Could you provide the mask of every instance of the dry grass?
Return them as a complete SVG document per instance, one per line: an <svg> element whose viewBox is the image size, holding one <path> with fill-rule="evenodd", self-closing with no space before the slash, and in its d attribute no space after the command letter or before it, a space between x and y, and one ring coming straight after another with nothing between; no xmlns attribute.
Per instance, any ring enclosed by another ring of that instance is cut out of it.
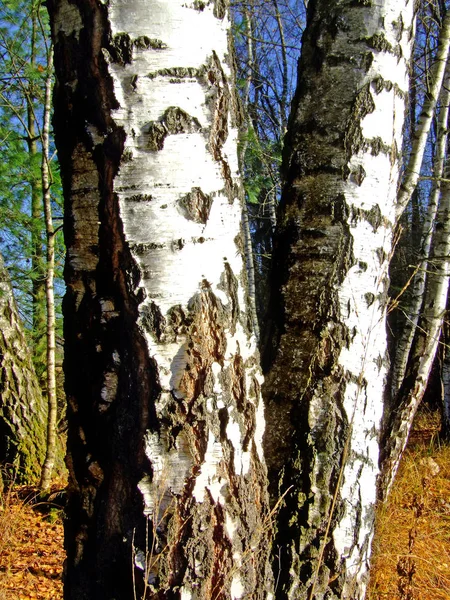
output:
<svg viewBox="0 0 450 600"><path fill-rule="evenodd" d="M422 413L417 422L407 450L403 458L396 481L387 504L379 509L373 548L372 571L368 595L368 600L450 600L450 445L440 444L438 435L439 417L431 413Z"/></svg>
<svg viewBox="0 0 450 600"><path fill-rule="evenodd" d="M62 596L62 568L64 557L61 511L47 503L40 505L35 500L37 490L23 486L14 486L0 495L0 600L60 600ZM61 483L56 485L60 490Z"/></svg>
<svg viewBox="0 0 450 600"><path fill-rule="evenodd" d="M450 600L450 446L441 444L438 437L439 419L435 414L425 413L418 420L407 451L404 457L388 503L379 510L373 550L372 573L367 600ZM61 514L39 513L23 487L14 487L0 496L0 600L62 600L61 574L64 557Z"/></svg>

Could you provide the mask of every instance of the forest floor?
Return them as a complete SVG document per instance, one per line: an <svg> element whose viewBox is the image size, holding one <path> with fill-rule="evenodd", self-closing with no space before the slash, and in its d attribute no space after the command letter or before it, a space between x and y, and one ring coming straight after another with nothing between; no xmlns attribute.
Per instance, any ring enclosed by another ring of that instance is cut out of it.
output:
<svg viewBox="0 0 450 600"><path fill-rule="evenodd" d="M417 422L388 503L378 511L376 532L373 549L372 574L367 600L450 600L450 446L439 443L439 418L431 413L421 414ZM0 600L62 600L62 567L64 559L63 540L63 511L50 499L47 503L37 502L36 490L28 487L14 486L0 497ZM56 482L51 490L55 493L62 488L62 482Z"/></svg>
<svg viewBox="0 0 450 600"><path fill-rule="evenodd" d="M450 600L450 444L440 442L439 435L440 422L438 413L422 411L418 416L397 476L387 503L378 509L372 559L371 578L367 600Z"/></svg>

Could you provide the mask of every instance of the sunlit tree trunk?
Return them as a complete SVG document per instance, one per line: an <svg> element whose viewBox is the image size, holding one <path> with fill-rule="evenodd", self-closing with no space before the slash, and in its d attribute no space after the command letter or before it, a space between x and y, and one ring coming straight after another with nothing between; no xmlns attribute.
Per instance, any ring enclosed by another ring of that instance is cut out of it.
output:
<svg viewBox="0 0 450 600"><path fill-rule="evenodd" d="M429 133L444 79L450 46L450 11L447 11L442 24L439 37L439 42L434 63L429 76L430 85L413 135L411 152L408 158L398 194L397 207L397 218L402 214L409 202L420 176L421 167Z"/></svg>
<svg viewBox="0 0 450 600"><path fill-rule="evenodd" d="M442 354L443 358L442 363L442 400L443 404L442 409L442 421L441 432L446 439L450 439L450 323L448 319L448 291L447 293L447 317L444 321L442 339L444 346Z"/></svg>
<svg viewBox="0 0 450 600"><path fill-rule="evenodd" d="M436 148L433 173L434 178L432 190L428 201L428 205L422 228L419 252L419 261L416 272L410 283L411 287L411 301L405 308L407 316L401 332L399 332L395 356L392 366L392 397L396 396L403 381L409 356L411 349L424 298L427 275L428 263L438 207L441 191L441 180L444 174L444 167L448 135L447 129L450 97L450 69L448 64L446 78L440 94L440 108L438 118L438 126Z"/></svg>
<svg viewBox="0 0 450 600"><path fill-rule="evenodd" d="M9 277L2 258L0 256L0 469L4 470L17 481L31 483L37 482L45 452L45 404L33 365L28 345L17 310Z"/></svg>
<svg viewBox="0 0 450 600"><path fill-rule="evenodd" d="M45 346L44 342L46 329L45 283L44 248L42 233L42 194L41 181L37 167L38 149L37 144L41 132L37 131L35 110L36 98L36 81L30 79L27 87L21 83L26 100L27 122L27 136L26 140L30 159L31 179L31 263L32 285L32 335L34 360L41 382L44 378L45 364ZM32 69L36 69L36 55L37 21L36 10L31 10L30 64Z"/></svg>
<svg viewBox="0 0 450 600"><path fill-rule="evenodd" d="M434 226L432 251L427 266L427 276L421 314L416 329L404 378L396 396L393 401L393 409L388 419L382 441L382 477L380 485L380 496L384 497L390 488L398 468L417 409L424 395L439 343L446 308L450 269L450 181L446 179L440 183L440 198Z"/></svg>
<svg viewBox="0 0 450 600"><path fill-rule="evenodd" d="M48 403L47 420L46 453L41 475L40 486L43 491L49 489L57 451L57 397L56 374L56 322L54 284L55 260L55 233L53 225L51 198L51 187L49 143L53 65L52 56L50 53L47 65L47 75L45 92L42 134L42 161L41 165L42 185L42 191L47 241L46 282L45 280L46 303L46 313L47 319L46 328L47 350L46 355L47 405Z"/></svg>
<svg viewBox="0 0 450 600"><path fill-rule="evenodd" d="M156 598L211 599L266 598L272 584L268 560L270 520L262 439L264 423L257 350L246 300L246 275L240 226L243 195L237 172L237 112L233 92L226 3L143 0L101 2L53 0L49 2L55 48L56 86L55 125L65 193L65 233L67 245L65 315L65 366L69 424L68 463L70 474L66 543L68 555L65 594L66 599Z"/></svg>
<svg viewBox="0 0 450 600"><path fill-rule="evenodd" d="M277 599L354 599L364 598L373 529L379 454L379 435L388 362L385 324L389 260L391 251L408 80L408 65L413 37L413 2L386 1L378 3L310 1L299 69L299 81L289 125L284 158L286 185L282 198L275 245L270 341L265 351L266 385L266 420L265 449L273 502L285 491L285 506L279 511L273 561L279 577Z"/></svg>

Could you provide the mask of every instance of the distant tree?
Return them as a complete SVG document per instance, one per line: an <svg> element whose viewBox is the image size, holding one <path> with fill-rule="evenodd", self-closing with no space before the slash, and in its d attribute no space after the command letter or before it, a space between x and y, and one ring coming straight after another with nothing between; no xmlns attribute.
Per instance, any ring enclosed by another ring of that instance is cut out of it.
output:
<svg viewBox="0 0 450 600"><path fill-rule="evenodd" d="M414 241L416 245L409 254L411 260L404 271L409 274L392 306L393 311L400 309L404 316L399 318L392 331L393 340L391 382L386 392L382 454L383 476L380 485L380 495L385 496L393 481L418 408L424 396L438 349L446 311L449 270L448 257L450 250L448 223L449 206L448 161L449 83L450 15L448 11L441 19L437 5L431 4L421 8L429 19L422 25L428 33L430 21L435 27L436 47L428 40L424 46L424 31L419 35L418 42L429 57L426 62L430 69L423 69L419 62L414 64L415 71L419 71L416 86L425 88L417 122L412 124L412 134L401 186L398 193L397 216L401 217L411 200L422 199L417 211L421 215L421 225L417 224L418 218L414 214L415 228L420 232Z"/></svg>
<svg viewBox="0 0 450 600"><path fill-rule="evenodd" d="M276 212L281 192L280 168L283 139L286 132L288 115L294 90L301 34L304 28L306 16L303 4L289 0L241 0L233 4L233 11L239 94L242 102L244 121L240 137L241 168L243 173L247 204L246 209L252 242L254 277L256 310L264 333L269 288L268 279L272 250L272 238L276 223Z"/></svg>
<svg viewBox="0 0 450 600"><path fill-rule="evenodd" d="M0 49L2 56L0 86L0 128L4 137L2 173L0 184L0 238L16 292L16 300L27 327L35 367L43 390L49 405L47 434L48 448L41 484L44 488L49 487L54 455L58 446L56 436L58 406L56 379L56 339L58 302L55 303L55 268L58 277L56 258L61 251L61 243L53 226L53 212L58 209L58 176L52 159L50 118L51 112L51 91L53 76L47 14L39 1L20 0L5 3L0 10Z"/></svg>
<svg viewBox="0 0 450 600"><path fill-rule="evenodd" d="M17 309L8 273L0 255L0 424L0 469L6 469L17 481L37 484L45 454L45 403L33 365L27 341Z"/></svg>

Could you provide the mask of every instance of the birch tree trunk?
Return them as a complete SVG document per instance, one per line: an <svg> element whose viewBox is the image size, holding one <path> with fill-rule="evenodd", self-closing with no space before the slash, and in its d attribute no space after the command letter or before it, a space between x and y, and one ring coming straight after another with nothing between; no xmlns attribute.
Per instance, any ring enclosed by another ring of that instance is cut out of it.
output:
<svg viewBox="0 0 450 600"><path fill-rule="evenodd" d="M447 61L449 56L450 44L450 11L447 11L442 24L439 37L439 42L435 61L430 74L430 87L427 93L416 128L413 135L411 153L407 162L401 185L399 189L397 203L397 218L399 218L409 202L419 179L422 162L432 121L435 115L435 111L441 90L445 74Z"/></svg>
<svg viewBox="0 0 450 600"><path fill-rule="evenodd" d="M107 5L97 0L51 0L49 4L55 48L56 84L55 126L65 192L65 233L67 245L65 315L65 365L69 423L68 460L70 475L66 544L68 552L65 599L123 600L133 598L231 599L267 597L273 584L268 561L270 520L262 442L264 422L257 346L246 301L246 277L240 224L243 195L237 172L237 110L231 86L231 56L226 2L187 2L183 0L111 0Z"/></svg>
<svg viewBox="0 0 450 600"><path fill-rule="evenodd" d="M14 476L17 482L36 483L40 474L40 469L45 453L45 404L34 368L30 353L17 310L9 277L0 256L0 466Z"/></svg>
<svg viewBox="0 0 450 600"><path fill-rule="evenodd" d="M383 411L383 392L388 364L385 323L388 279L388 264L391 250L408 79L408 64L413 36L413 4L388 0L375 4L310 0L299 68L299 81L289 125L284 158L285 184L277 230L272 282L273 286L271 336L264 355L266 412L265 452L273 501L285 492L285 506L278 514L274 562L279 578L277 599L354 599L364 598L373 527L378 471L380 422Z"/></svg>
<svg viewBox="0 0 450 600"><path fill-rule="evenodd" d="M448 134L447 126L448 122L450 95L450 66L447 62L447 73L440 94L440 108L437 123L436 155L434 161L433 175L435 179L428 203L428 207L422 227L419 255L419 263L412 282L411 301L406 308L407 318L397 340L395 357L392 367L392 397L396 396L403 381L412 344L424 298L427 275L428 262L441 192L441 180L444 174L444 167Z"/></svg>
<svg viewBox="0 0 450 600"><path fill-rule="evenodd" d="M47 418L46 453L40 480L40 488L45 491L49 489L57 452L57 407L56 364L56 321L54 291L55 254L55 234L53 223L51 200L51 186L49 144L53 67L52 50L50 50L47 65L47 76L46 80L42 134L42 160L41 164L42 190L47 242L46 280L45 285L47 322L46 326L47 350L46 354L47 358L47 402L48 406Z"/></svg>
<svg viewBox="0 0 450 600"><path fill-rule="evenodd" d="M44 341L46 332L45 283L46 271L44 262L44 247L42 233L42 196L41 181L37 171L30 180L31 194L31 256L32 278L32 321L33 351L36 368L41 384L44 380L45 362L45 345ZM41 134L36 128L37 123L35 111L35 104L37 104L36 91L36 81L32 79L26 85L20 81L19 85L26 100L27 120L27 136L26 140L31 164L36 160L38 152L37 142ZM36 10L31 10L30 64L32 69L36 69L37 21Z"/></svg>
<svg viewBox="0 0 450 600"><path fill-rule="evenodd" d="M398 468L400 460L406 445L416 411L423 398L441 335L441 331L446 308L450 271L450 183L447 178L440 183L441 194L434 227L432 253L428 262L428 271L422 311L415 334L404 378L394 402L392 411L387 422L382 440L382 476L380 484L380 497L383 498L389 491Z"/></svg>

